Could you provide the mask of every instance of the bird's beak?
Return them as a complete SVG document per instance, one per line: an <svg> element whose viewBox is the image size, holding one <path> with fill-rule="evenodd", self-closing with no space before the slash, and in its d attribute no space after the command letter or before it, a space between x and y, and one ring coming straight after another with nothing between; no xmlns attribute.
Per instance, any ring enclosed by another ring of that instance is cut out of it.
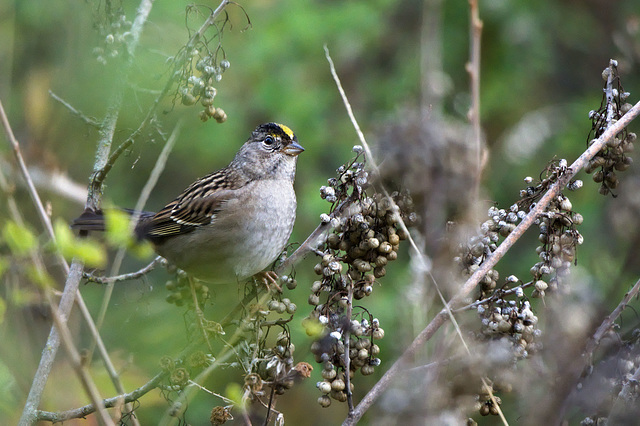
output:
<svg viewBox="0 0 640 426"><path fill-rule="evenodd" d="M292 156L296 156L303 152L305 150L304 149L301 145L294 141L285 147L283 148L283 152L288 155Z"/></svg>

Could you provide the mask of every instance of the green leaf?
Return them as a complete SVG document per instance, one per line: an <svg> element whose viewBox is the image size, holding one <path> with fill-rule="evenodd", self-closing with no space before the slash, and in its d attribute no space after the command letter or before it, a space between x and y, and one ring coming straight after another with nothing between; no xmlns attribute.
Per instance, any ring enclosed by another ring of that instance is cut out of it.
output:
<svg viewBox="0 0 640 426"><path fill-rule="evenodd" d="M128 247L132 245L133 241L133 237L130 228L130 222L131 216L123 211L116 209L107 209L105 212L105 220L107 241L112 245L116 247Z"/></svg>
<svg viewBox="0 0 640 426"><path fill-rule="evenodd" d="M85 239L81 239L74 236L66 223L61 219L57 219L54 228L54 232L56 237L58 249L67 260L76 257L82 260L87 266L95 268L101 268L107 263L107 256L105 248L97 242Z"/></svg>
<svg viewBox="0 0 640 426"><path fill-rule="evenodd" d="M88 240L81 240L76 242L72 257L77 257L83 260L86 265L93 268L101 268L105 266L107 262L107 254L105 248L97 242Z"/></svg>
<svg viewBox="0 0 640 426"><path fill-rule="evenodd" d="M34 234L27 228L19 225L13 221L8 221L5 225L2 231L2 235L4 240L13 254L19 256L23 256L28 254L36 248L37 244L37 240Z"/></svg>
<svg viewBox="0 0 640 426"><path fill-rule="evenodd" d="M130 227L131 216L127 213L116 209L108 209L105 213L106 234L108 243L118 248L126 248L136 257L140 259L146 259L153 255L154 251L150 243L146 241L142 242L138 241L133 234Z"/></svg>
<svg viewBox="0 0 640 426"><path fill-rule="evenodd" d="M139 259L147 259L154 255L155 252L151 243L147 241L139 241L141 242L134 241L129 249L133 255Z"/></svg>
<svg viewBox="0 0 640 426"><path fill-rule="evenodd" d="M1 325L4 321L6 310L6 303L4 299L0 297L0 323Z"/></svg>
<svg viewBox="0 0 640 426"><path fill-rule="evenodd" d="M305 331L308 336L318 338L324 333L325 329L323 325L316 319L306 318L302 320L302 325Z"/></svg>
<svg viewBox="0 0 640 426"><path fill-rule="evenodd" d="M234 402L237 407L243 407L242 397L243 393L242 387L237 383L231 383L226 387L225 394L226 398Z"/></svg>

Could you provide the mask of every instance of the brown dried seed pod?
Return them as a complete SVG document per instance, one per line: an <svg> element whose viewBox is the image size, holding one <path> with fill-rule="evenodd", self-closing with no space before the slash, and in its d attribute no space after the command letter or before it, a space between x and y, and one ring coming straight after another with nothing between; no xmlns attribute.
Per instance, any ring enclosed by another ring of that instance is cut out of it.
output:
<svg viewBox="0 0 640 426"><path fill-rule="evenodd" d="M318 398L318 403L321 407L326 408L330 406L331 404L331 399L330 397L326 395L323 395Z"/></svg>

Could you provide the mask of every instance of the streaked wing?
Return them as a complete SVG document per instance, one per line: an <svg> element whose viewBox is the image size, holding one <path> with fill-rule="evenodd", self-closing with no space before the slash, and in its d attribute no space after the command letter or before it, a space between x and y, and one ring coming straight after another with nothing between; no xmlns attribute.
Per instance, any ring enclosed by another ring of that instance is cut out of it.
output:
<svg viewBox="0 0 640 426"><path fill-rule="evenodd" d="M155 240L190 232L200 226L210 224L227 200L233 196L234 189L228 183L227 174L221 170L200 179L187 188L180 196L166 206L154 216L141 223L137 231L140 236Z"/></svg>

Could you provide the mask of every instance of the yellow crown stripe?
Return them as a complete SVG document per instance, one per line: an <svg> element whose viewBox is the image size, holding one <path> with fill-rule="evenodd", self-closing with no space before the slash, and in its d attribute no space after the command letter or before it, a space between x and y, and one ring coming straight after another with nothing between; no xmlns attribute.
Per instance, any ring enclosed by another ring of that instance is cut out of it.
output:
<svg viewBox="0 0 640 426"><path fill-rule="evenodd" d="M274 123L282 129L285 134L291 139L295 138L294 137L294 133L288 126L278 123Z"/></svg>

